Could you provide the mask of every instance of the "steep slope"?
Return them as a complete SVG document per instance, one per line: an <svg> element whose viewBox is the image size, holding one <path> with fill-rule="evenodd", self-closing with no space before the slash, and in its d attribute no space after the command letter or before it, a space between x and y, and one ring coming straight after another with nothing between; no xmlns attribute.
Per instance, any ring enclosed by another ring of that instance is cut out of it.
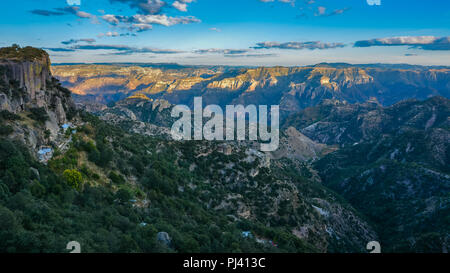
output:
<svg viewBox="0 0 450 273"><path fill-rule="evenodd" d="M319 106L307 109L292 116L285 121L285 126L292 126L313 140L330 145L353 146L360 144L373 144L373 153L379 157L382 144L390 145L389 155L383 155L393 159L419 162L433 168L449 172L449 156L448 152L450 140L450 135L448 130L450 126L450 100L440 97L435 97L422 102L411 100L401 102L389 107L383 107L375 103L357 104L349 104L329 101Z"/></svg>
<svg viewBox="0 0 450 273"><path fill-rule="evenodd" d="M385 251L445 252L449 249L450 183L449 167L450 157L450 100L440 97L435 97L424 101L405 101L386 108L373 103L354 105L332 102L304 110L288 119L286 126L294 126L306 135L319 142L340 145L339 150L326 156L315 163L314 168L318 170L324 184L342 194L353 206L366 215L377 228Z"/></svg>
<svg viewBox="0 0 450 273"><path fill-rule="evenodd" d="M143 94L139 93L118 102L113 105L115 106L108 107L100 111L90 111L102 119L119 126L124 130L146 135L156 135L163 136L170 138L170 130L172 125L176 119L171 117L171 112L174 106L165 100L159 99L154 100L149 98ZM280 147L275 151L270 153L270 156L275 159L287 158L303 162L317 159L323 155L332 151L333 149L324 144L320 144L315 142L292 127L290 127L280 132ZM255 145L258 143L251 141L246 141L247 146ZM204 122L210 119L205 118ZM226 121L222 122L225 126Z"/></svg>
<svg viewBox="0 0 450 273"><path fill-rule="evenodd" d="M53 78L50 72L50 60L48 55L45 51L29 47L23 48L17 46L13 47L5 48L0 49L0 110L4 113L2 121L2 126L9 129L7 134L10 138L19 140L23 142L32 149L38 149L39 146L52 144L57 145L59 135L62 125L68 122L75 115L75 105L71 97L71 92L67 89L63 88L57 80Z"/></svg>
<svg viewBox="0 0 450 273"><path fill-rule="evenodd" d="M51 75L44 72L46 86L39 85L34 91L49 99L40 100L41 110L33 111L38 99L29 92L31 86L6 84L8 105L19 105L1 112L1 125L14 127L0 137L0 252L64 252L67 243L74 240L80 242L84 252L364 252L367 241L377 240L377 234L353 208L319 183L306 165L297 172L289 159L275 160L245 144L208 142L178 142L169 140L156 131L154 135L131 132L109 123L82 111L72 113L71 126L59 129L54 139L50 139L51 132L45 133L51 120L47 117L55 113L51 104L58 96L62 109L73 109L70 94L51 79ZM130 122L161 123L153 126L159 128L164 125L169 104L161 100L150 101L135 97L104 111L106 115L114 115ZM19 129L45 135L35 143L48 145L53 152L44 163L35 158L35 152L24 136L14 133ZM22 67L27 65L27 60L22 59L23 49L15 48L14 59L9 52L4 62ZM32 63L37 62L37 56L47 56L41 51L33 49ZM34 77L41 77L41 72L31 74L32 78L23 81L40 82ZM57 128L68 119L54 120Z"/></svg>
<svg viewBox="0 0 450 273"><path fill-rule="evenodd" d="M138 91L140 91L150 94L156 94L162 92L170 92L174 90L190 90L197 84L223 71L223 68L197 68L164 66L158 67L141 65L135 65L74 65L52 66L52 73L68 88L70 88L77 98L83 101L94 101L106 103L106 102L115 101L125 98Z"/></svg>
<svg viewBox="0 0 450 273"><path fill-rule="evenodd" d="M317 182L316 177L311 171L305 161L318 158L331 150L322 144L317 144L291 127L281 134L281 148L276 152L264 154L254 149L257 143L251 141L231 142L186 142L181 145L182 149L176 153L185 166L189 166L189 170L201 174L203 180L214 189L206 195L208 206L227 213L238 219L249 219L263 222L266 226L277 226L291 229L292 234L309 242L323 250L339 252L356 246L361 237L367 238L375 236L354 211L349 207L340 203L338 197L330 193ZM115 106L96 113L103 120L119 126L127 131L149 136L161 136L169 140L171 139L168 130L173 121L170 117L170 112L173 106L166 101L160 100L151 100L141 94L119 102ZM315 217L320 216L325 223L319 224ZM217 196L211 199L211 194ZM203 187L203 191L210 191ZM294 171L296 168L302 172Z"/></svg>

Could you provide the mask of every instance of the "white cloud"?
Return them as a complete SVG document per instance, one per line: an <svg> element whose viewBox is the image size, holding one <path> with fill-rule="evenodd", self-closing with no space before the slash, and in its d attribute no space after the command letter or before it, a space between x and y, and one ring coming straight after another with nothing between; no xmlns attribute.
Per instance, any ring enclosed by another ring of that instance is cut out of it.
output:
<svg viewBox="0 0 450 273"><path fill-rule="evenodd" d="M105 37L116 37L120 36L119 33L115 32L112 32L111 31L104 33L100 33L100 34L96 36L100 38Z"/></svg>
<svg viewBox="0 0 450 273"><path fill-rule="evenodd" d="M164 14L165 15L139 15L139 14L133 16L134 22L144 24L157 24L167 26L172 26L178 24L186 24L200 22L200 20L196 18L191 16L185 17L170 17Z"/></svg>
<svg viewBox="0 0 450 273"><path fill-rule="evenodd" d="M84 38L82 39L71 39L66 41L62 41L61 43L67 45L74 44L82 42L85 42L91 44L97 41L94 39L88 38Z"/></svg>
<svg viewBox="0 0 450 273"><path fill-rule="evenodd" d="M367 40L363 40L355 42L354 46L357 47L386 46L409 46L413 48L417 48L425 50L450 50L450 37L421 36L401 36L397 37L382 38Z"/></svg>
<svg viewBox="0 0 450 273"><path fill-rule="evenodd" d="M271 48L280 49L286 49L297 50L308 49L312 50L319 49L327 49L340 48L345 47L345 44L341 43L325 43L318 41L312 41L308 42L288 42L284 43L274 42L263 42L257 43L257 45L252 48L257 49L273 49Z"/></svg>
<svg viewBox="0 0 450 273"><path fill-rule="evenodd" d="M187 5L188 4L184 3L178 1L176 1L171 5L175 8L180 11L187 12Z"/></svg>
<svg viewBox="0 0 450 273"><path fill-rule="evenodd" d="M203 49L195 50L194 53L201 54L227 54L231 55L236 54L241 54L249 52L249 49L222 49L214 48L210 48L208 49Z"/></svg>

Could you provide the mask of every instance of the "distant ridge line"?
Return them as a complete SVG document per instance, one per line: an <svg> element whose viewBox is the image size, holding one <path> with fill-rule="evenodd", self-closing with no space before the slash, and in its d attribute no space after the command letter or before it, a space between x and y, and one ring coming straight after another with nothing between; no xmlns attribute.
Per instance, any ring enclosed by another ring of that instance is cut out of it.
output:
<svg viewBox="0 0 450 273"><path fill-rule="evenodd" d="M336 63L321 63L310 65L285 66L281 65L267 66L243 66L221 65L183 65L175 63L134 63L132 62L128 63L118 62L116 63L112 62L110 63L52 63L53 66L67 66L84 65L127 66L153 67L160 68L178 69L189 68L222 68L247 69L263 67L271 68L276 67L322 67L343 68L350 67L371 68L406 69L450 69L450 66L434 65L427 66L423 65L419 65L403 63L395 64L380 63L364 64Z"/></svg>

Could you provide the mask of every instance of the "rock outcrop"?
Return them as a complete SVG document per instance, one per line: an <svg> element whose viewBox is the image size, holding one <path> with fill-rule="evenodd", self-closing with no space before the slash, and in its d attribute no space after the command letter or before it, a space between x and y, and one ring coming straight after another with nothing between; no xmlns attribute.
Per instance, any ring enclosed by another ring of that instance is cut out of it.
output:
<svg viewBox="0 0 450 273"><path fill-rule="evenodd" d="M67 89L61 86L58 80L52 77L50 67L51 63L48 55L45 51L31 47L21 48L16 46L0 49L0 111L7 111L12 113L26 116L32 113L39 113L39 119L43 126L36 126L33 128L16 124L14 132L11 136L23 141L32 148L36 149L36 146L42 145L45 139L54 140L57 136L61 126L66 123L71 119L75 112L75 105L71 97L71 92ZM29 138L31 141L24 141Z"/></svg>
<svg viewBox="0 0 450 273"><path fill-rule="evenodd" d="M285 130L280 138L280 148L276 151L271 153L272 157L277 158L282 158L284 157L292 159L297 159L301 161L316 160L329 151L329 149L327 149L327 145L315 142L295 129L294 127L290 127Z"/></svg>
<svg viewBox="0 0 450 273"><path fill-rule="evenodd" d="M39 103L42 97L41 91L46 90L47 88L47 81L51 81L50 66L50 61L47 55L44 57L40 58L33 61L27 61L21 62L14 60L10 60L6 59L0 61L0 65L3 71L2 75L2 80L7 83L12 81L16 81L19 88L25 89L28 94L31 100L35 100Z"/></svg>

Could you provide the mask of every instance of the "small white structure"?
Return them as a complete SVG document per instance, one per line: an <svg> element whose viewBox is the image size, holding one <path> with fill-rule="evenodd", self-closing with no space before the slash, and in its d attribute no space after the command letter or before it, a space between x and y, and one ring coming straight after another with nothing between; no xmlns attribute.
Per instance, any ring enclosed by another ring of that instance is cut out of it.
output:
<svg viewBox="0 0 450 273"><path fill-rule="evenodd" d="M71 123L66 123L61 126L61 127L64 133L69 129L75 129L75 126Z"/></svg>
<svg viewBox="0 0 450 273"><path fill-rule="evenodd" d="M53 150L51 147L45 146L41 146L37 153L38 154L38 158L40 162L45 163L46 163L52 158L53 154Z"/></svg>

